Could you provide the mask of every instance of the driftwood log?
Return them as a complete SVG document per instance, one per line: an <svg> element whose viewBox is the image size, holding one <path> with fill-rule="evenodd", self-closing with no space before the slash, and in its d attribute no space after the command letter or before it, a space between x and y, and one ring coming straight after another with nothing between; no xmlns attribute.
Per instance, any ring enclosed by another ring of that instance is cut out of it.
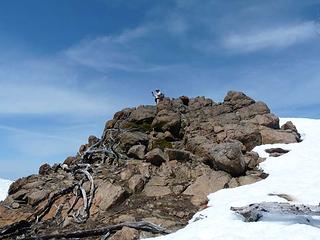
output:
<svg viewBox="0 0 320 240"><path fill-rule="evenodd" d="M231 210L238 214L242 216L245 222L268 221L276 221L298 223L305 224L320 228L320 205L312 205L296 204L273 202L263 202L261 203L256 203L241 207L231 207Z"/></svg>
<svg viewBox="0 0 320 240"><path fill-rule="evenodd" d="M96 236L102 236L111 234L117 231L122 229L124 227L134 228L135 229L153 233L156 234L169 234L170 232L166 230L159 226L149 222L141 221L139 222L130 222L117 224L99 228L84 230L78 230L74 231L62 232L56 234L44 235L37 235L27 236L23 239L32 240L38 240L61 239L65 239L84 238Z"/></svg>

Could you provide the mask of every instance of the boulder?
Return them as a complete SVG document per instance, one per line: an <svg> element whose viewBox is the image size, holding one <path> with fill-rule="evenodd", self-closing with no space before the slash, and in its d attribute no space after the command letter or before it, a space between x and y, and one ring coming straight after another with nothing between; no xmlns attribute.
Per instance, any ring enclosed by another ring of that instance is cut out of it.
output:
<svg viewBox="0 0 320 240"><path fill-rule="evenodd" d="M35 206L36 205L47 198L49 195L50 191L46 190L34 190L36 191L32 191L30 194L26 195L27 199L29 205Z"/></svg>
<svg viewBox="0 0 320 240"><path fill-rule="evenodd" d="M262 127L260 131L260 132L262 139L262 144L267 144L284 143L288 144L289 143L294 143L298 142L299 138L297 134L298 133L293 132L290 130L276 130L264 127Z"/></svg>
<svg viewBox="0 0 320 240"><path fill-rule="evenodd" d="M250 152L246 152L244 156L244 160L246 164L247 168L252 169L253 169L258 165L259 161L259 157L258 153L252 151Z"/></svg>
<svg viewBox="0 0 320 240"><path fill-rule="evenodd" d="M41 165L39 169L39 174L41 175L45 175L49 174L51 170L51 166L49 164L45 163L46 164Z"/></svg>
<svg viewBox="0 0 320 240"><path fill-rule="evenodd" d="M123 227L122 229L118 231L113 235L109 238L107 239L114 240L138 240L139 238L139 231L135 229L127 227Z"/></svg>
<svg viewBox="0 0 320 240"><path fill-rule="evenodd" d="M88 137L88 147L90 147L99 142L100 139L93 135L92 135Z"/></svg>
<svg viewBox="0 0 320 240"><path fill-rule="evenodd" d="M171 132L174 136L177 136L179 133L181 125L181 117L179 113L173 111L169 111L164 109L157 113L157 114L152 123L152 128L156 129L155 130L164 132L167 131Z"/></svg>
<svg viewBox="0 0 320 240"><path fill-rule="evenodd" d="M69 166L76 164L76 162L79 160L77 158L73 156L70 156L66 158L63 163Z"/></svg>
<svg viewBox="0 0 320 240"><path fill-rule="evenodd" d="M124 132L120 134L120 139L121 145L120 143L121 148L125 150L127 152L132 146L137 145L147 145L148 143L148 135L145 133L137 131L133 131L135 132Z"/></svg>
<svg viewBox="0 0 320 240"><path fill-rule="evenodd" d="M209 152L213 166L220 170L222 170L226 172L231 174L233 176L239 176L245 173L246 169L245 161L241 149L242 151L242 146L241 142L234 140L235 141L229 142L221 143L214 146L212 150Z"/></svg>
<svg viewBox="0 0 320 240"><path fill-rule="evenodd" d="M224 103L230 104L234 106L235 108L239 108L245 106L247 106L254 103L255 101L243 93L241 92L233 91L229 91L225 97L224 99Z"/></svg>
<svg viewBox="0 0 320 240"><path fill-rule="evenodd" d="M124 188L118 185L115 185L109 182L101 182L98 186L98 187L96 191L95 196L93 200L93 205L94 205L100 209L100 210L105 211L111 207L121 203L121 202L126 199L127 193Z"/></svg>
<svg viewBox="0 0 320 240"><path fill-rule="evenodd" d="M145 156L146 146L142 145L135 145L131 147L128 152L127 155L132 158L139 159L144 159Z"/></svg>
<svg viewBox="0 0 320 240"><path fill-rule="evenodd" d="M156 115L156 107L154 106L143 106L145 105L137 107L135 110L132 111L132 112L129 119L131 121L139 124L144 123L151 123L155 117Z"/></svg>
<svg viewBox="0 0 320 240"><path fill-rule="evenodd" d="M152 150L145 155L146 161L151 163L152 164L156 166L160 166L162 163L166 161L163 151L159 148L156 148Z"/></svg>
<svg viewBox="0 0 320 240"><path fill-rule="evenodd" d="M228 186L229 185L227 185L231 178L230 175L225 172L221 171L212 171L199 177L183 192L183 194L188 195L197 196L193 199L192 203L196 205L201 205L205 202L207 201L207 195L211 193L215 192Z"/></svg>
<svg viewBox="0 0 320 240"><path fill-rule="evenodd" d="M291 121L287 121L286 123L281 126L281 130L290 130L295 133L296 133L299 139L300 139L301 136L300 135L298 132L297 128L296 127Z"/></svg>

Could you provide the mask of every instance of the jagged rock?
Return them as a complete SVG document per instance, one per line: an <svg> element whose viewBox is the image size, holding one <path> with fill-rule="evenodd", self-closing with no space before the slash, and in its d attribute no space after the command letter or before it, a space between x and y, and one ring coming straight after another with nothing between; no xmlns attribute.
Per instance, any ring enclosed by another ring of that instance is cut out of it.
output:
<svg viewBox="0 0 320 240"><path fill-rule="evenodd" d="M197 178L194 183L189 186L183 193L183 194L187 195L191 195L195 197L191 200L194 205L198 205L199 206L204 204L207 200L207 194L215 192L226 187L231 178L228 174L222 171L213 171L211 172L203 175Z"/></svg>
<svg viewBox="0 0 320 240"><path fill-rule="evenodd" d="M122 202L126 197L127 193L124 188L118 185L115 185L109 182L103 182L101 183L100 183L96 191L95 197L93 203L94 205L100 209L100 210L105 211L111 207Z"/></svg>
<svg viewBox="0 0 320 240"><path fill-rule="evenodd" d="M255 101L243 93L242 92L230 91L229 91L225 97L224 99L224 103L227 103L233 105L236 109L245 106L247 106L254 103Z"/></svg>
<svg viewBox="0 0 320 240"><path fill-rule="evenodd" d="M45 163L46 164L41 165L39 169L39 173L40 175L44 175L48 174L51 170L51 166L49 164Z"/></svg>
<svg viewBox="0 0 320 240"><path fill-rule="evenodd" d="M146 146L142 145L135 145L131 147L128 152L128 156L133 158L140 159L144 159L145 156Z"/></svg>
<svg viewBox="0 0 320 240"><path fill-rule="evenodd" d="M202 96L203 97L197 97L189 100L189 102L188 107L189 107L191 111L197 110L205 107L212 106L214 104L216 104L210 99L206 98Z"/></svg>
<svg viewBox="0 0 320 240"><path fill-rule="evenodd" d="M8 194L11 195L15 193L22 188L23 185L28 181L27 178L23 177L24 178L20 178L13 182L10 186L8 190Z"/></svg>
<svg viewBox="0 0 320 240"><path fill-rule="evenodd" d="M266 144L285 143L294 143L298 142L299 139L296 133L295 133L290 130L276 130L268 128L263 127L260 131L260 132L262 139L262 144Z"/></svg>
<svg viewBox="0 0 320 240"><path fill-rule="evenodd" d="M36 190L38 191L33 191L28 195L27 196L28 204L32 205L33 206L37 205L40 202L47 198L50 192L51 191L45 190Z"/></svg>
<svg viewBox="0 0 320 240"><path fill-rule="evenodd" d="M129 120L136 123L140 124L141 123L151 123L155 117L156 115L156 107L154 106L140 106L133 110L132 112Z"/></svg>
<svg viewBox="0 0 320 240"><path fill-rule="evenodd" d="M133 176L129 179L128 184L129 189L133 191L134 192L141 192L143 190L145 182L145 178L141 175L137 175L139 174Z"/></svg>
<svg viewBox="0 0 320 240"><path fill-rule="evenodd" d="M138 240L139 238L139 231L135 229L126 227L123 227L121 230L117 231L114 235L109 238L111 240Z"/></svg>
<svg viewBox="0 0 320 240"><path fill-rule="evenodd" d="M97 136L92 135L88 137L88 147L90 147L97 143L98 141L99 143L99 138L95 137Z"/></svg>
<svg viewBox="0 0 320 240"><path fill-rule="evenodd" d="M68 165L69 166L76 164L76 162L79 160L77 158L73 156L68 156L70 157L67 157L63 163Z"/></svg>
<svg viewBox="0 0 320 240"><path fill-rule="evenodd" d="M120 136L121 148L125 150L127 152L132 146L141 144L143 145L147 145L148 143L148 136L147 134L142 132L135 131L133 132L125 132L120 134Z"/></svg>
<svg viewBox="0 0 320 240"><path fill-rule="evenodd" d="M271 113L267 113L269 114L257 115L252 119L249 120L249 121L262 126L268 127L274 129L279 129L279 118L273 114Z"/></svg>
<svg viewBox="0 0 320 240"><path fill-rule="evenodd" d="M257 166L259 162L258 163L259 159L259 155L255 152L247 152L244 156L244 160L246 164L246 165L249 169L253 169Z"/></svg>
<svg viewBox="0 0 320 240"><path fill-rule="evenodd" d="M290 130L295 133L296 133L299 139L300 139L301 136L300 135L298 132L297 128L296 127L291 121L287 121L286 123L281 126L281 130Z"/></svg>
<svg viewBox="0 0 320 240"><path fill-rule="evenodd" d="M152 164L156 166L160 166L162 163L166 161L164 154L162 150L158 148L156 148L152 150L145 155L146 161L151 163Z"/></svg>
<svg viewBox="0 0 320 240"><path fill-rule="evenodd" d="M182 150L174 149L170 149L166 148L164 151L164 154L169 161L172 160L185 161L189 161L191 156L190 153L190 152Z"/></svg>
<svg viewBox="0 0 320 240"><path fill-rule="evenodd" d="M244 173L246 169L245 161L241 150L242 148L242 144L238 141L233 141L231 142L221 143L214 146L213 149L209 152L211 157L211 162L213 166L221 170L225 171L229 173L233 176L238 176L244 174Z"/></svg>
<svg viewBox="0 0 320 240"><path fill-rule="evenodd" d="M164 110L160 110L162 111L158 112L152 123L152 128L157 129L155 130L164 132L167 131L171 132L174 136L177 136L179 133L181 125L181 117L179 113L172 111Z"/></svg>

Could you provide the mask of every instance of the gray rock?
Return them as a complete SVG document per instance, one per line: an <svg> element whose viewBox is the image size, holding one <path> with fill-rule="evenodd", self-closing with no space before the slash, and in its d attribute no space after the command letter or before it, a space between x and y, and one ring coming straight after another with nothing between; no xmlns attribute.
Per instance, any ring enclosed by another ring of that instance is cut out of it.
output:
<svg viewBox="0 0 320 240"><path fill-rule="evenodd" d="M103 182L99 184L94 197L93 204L103 211L105 211L111 207L122 202L126 197L127 194L124 188L120 186L112 184L113 183L107 182Z"/></svg>
<svg viewBox="0 0 320 240"><path fill-rule="evenodd" d="M225 171L229 173L233 176L238 176L242 175L246 171L246 167L243 155L241 149L242 149L242 145L239 141L235 141L223 143L215 145L213 149L210 152L211 159L212 161L212 165L221 170Z"/></svg>
<svg viewBox="0 0 320 240"><path fill-rule="evenodd" d="M156 115L156 107L154 106L147 106L143 105L138 107L134 110L132 112L129 119L130 121L138 123L138 124L143 123L151 123L155 117Z"/></svg>
<svg viewBox="0 0 320 240"><path fill-rule="evenodd" d="M120 145L123 150L128 151L132 146L141 144L143 145L147 145L148 143L148 135L145 133L137 131L133 131L135 132L125 132L120 134L120 140L121 144Z"/></svg>
<svg viewBox="0 0 320 240"><path fill-rule="evenodd" d="M140 159L144 159L145 156L146 146L142 145L136 145L132 146L129 150L127 154L128 154L128 156L133 158Z"/></svg>
<svg viewBox="0 0 320 240"><path fill-rule="evenodd" d="M193 199L192 203L196 205L202 205L207 199L207 195L211 193L215 192L226 187L231 178L228 174L222 171L211 171L211 172L203 175L197 178L194 183L189 186L182 194L195 196L197 197Z"/></svg>
<svg viewBox="0 0 320 240"><path fill-rule="evenodd" d="M138 175L134 175L129 179L128 184L129 189L133 191L134 192L141 192L143 190L145 183L145 178L141 175L136 174Z"/></svg>
<svg viewBox="0 0 320 240"><path fill-rule="evenodd" d="M151 163L152 164L156 166L160 166L162 163L166 161L164 154L162 150L158 148L156 148L152 150L145 155L146 161Z"/></svg>
<svg viewBox="0 0 320 240"><path fill-rule="evenodd" d="M138 240L139 238L139 231L135 229L127 227L123 227L122 229L118 231L113 235L109 238L107 239L114 240Z"/></svg>
<svg viewBox="0 0 320 240"><path fill-rule="evenodd" d="M266 144L285 143L294 143L298 142L299 138L296 133L295 133L290 130L276 130L264 127L262 127L260 133L262 137L262 144Z"/></svg>
<svg viewBox="0 0 320 240"><path fill-rule="evenodd" d="M152 127L156 129L157 131L161 131L163 132L167 131L171 132L174 136L177 136L179 133L181 125L181 117L179 113L173 111L169 111L164 109L157 113L157 114L152 123Z"/></svg>

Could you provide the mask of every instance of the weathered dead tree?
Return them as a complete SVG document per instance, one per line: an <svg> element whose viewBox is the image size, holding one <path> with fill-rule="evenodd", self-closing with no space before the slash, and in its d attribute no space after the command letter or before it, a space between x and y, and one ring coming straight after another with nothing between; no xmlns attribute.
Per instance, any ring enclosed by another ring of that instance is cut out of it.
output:
<svg viewBox="0 0 320 240"><path fill-rule="evenodd" d="M273 202L263 202L261 203L256 203L241 207L231 207L231 210L242 216L245 222L268 221L278 221L285 222L300 223L309 225L320 228L320 205L312 205L296 204Z"/></svg>
<svg viewBox="0 0 320 240"><path fill-rule="evenodd" d="M135 229L153 233L156 234L169 234L170 232L166 230L159 226L149 222L141 221L139 222L130 222L122 223L94 229L82 230L64 232L56 233L58 234L44 235L35 235L28 237L24 238L30 240L39 240L58 239L83 238L95 236L103 236L107 234L111 234L116 232L116 231L120 230L124 227L134 228Z"/></svg>
<svg viewBox="0 0 320 240"><path fill-rule="evenodd" d="M106 129L101 138L96 143L91 146L85 151L82 153L78 153L81 159L81 162L86 163L90 162L90 159L96 154L100 154L101 162L102 163L108 162L111 164L119 164L120 159L127 159L127 156L123 154L117 149L120 143L120 134L123 132L129 131L127 130L121 129L120 127L116 127L118 128Z"/></svg>

